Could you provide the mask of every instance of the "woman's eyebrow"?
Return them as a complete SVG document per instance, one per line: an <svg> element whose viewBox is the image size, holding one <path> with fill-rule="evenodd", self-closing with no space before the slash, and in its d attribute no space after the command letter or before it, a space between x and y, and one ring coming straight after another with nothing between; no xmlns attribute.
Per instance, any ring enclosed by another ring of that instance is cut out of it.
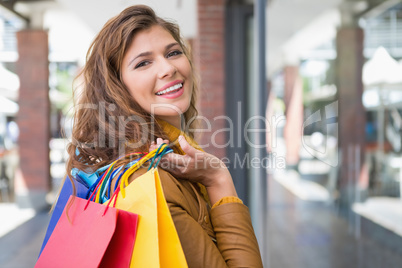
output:
<svg viewBox="0 0 402 268"><path fill-rule="evenodd" d="M131 65L137 58L152 55L152 52L148 52L150 51L146 52L143 52L139 54L131 60L130 61L128 64L128 66L132 66ZM176 42L172 43L171 43L165 46L165 50L168 50L176 45L180 45Z"/></svg>
<svg viewBox="0 0 402 268"><path fill-rule="evenodd" d="M176 42L169 44L164 48L167 50L171 48L176 45L180 45Z"/></svg>
<svg viewBox="0 0 402 268"><path fill-rule="evenodd" d="M139 54L131 60L130 61L128 64L128 66L132 66L131 65L137 58L142 57L148 56L152 54L152 52L144 52Z"/></svg>

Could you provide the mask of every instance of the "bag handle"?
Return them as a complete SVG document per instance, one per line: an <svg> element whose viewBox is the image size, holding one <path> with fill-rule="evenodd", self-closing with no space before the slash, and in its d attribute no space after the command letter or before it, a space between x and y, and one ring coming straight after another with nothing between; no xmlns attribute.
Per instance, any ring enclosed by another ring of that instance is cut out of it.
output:
<svg viewBox="0 0 402 268"><path fill-rule="evenodd" d="M125 189L128 185L128 178L136 171L146 162L151 159L153 160L148 170L152 168L156 168L162 156L173 151L166 143L162 143L158 148L153 150L144 156L136 163L128 169L126 171L122 177L121 179L120 186L120 191L122 195L123 198L125 198ZM155 159L156 159L159 158L157 162L155 164Z"/></svg>
<svg viewBox="0 0 402 268"><path fill-rule="evenodd" d="M125 196L125 189L120 187L125 184L126 188L128 184L128 177L137 170L138 170L141 165L147 161L153 159L148 170L148 171L154 168L156 168L164 155L173 151L167 144L163 143L161 146L142 157L140 160L127 170L124 172L123 177L119 186L118 186L109 200L102 216L104 216L109 208L112 201L114 200L113 207L115 207L117 199L117 195L121 190L124 199ZM116 159L110 166L104 174L99 182L95 188L95 189L89 198L84 208L85 211L89 204L96 193L95 203L99 203L100 198L100 194L103 190L112 172L113 168L117 161Z"/></svg>
<svg viewBox="0 0 402 268"><path fill-rule="evenodd" d="M103 174L101 178L97 182L96 188L95 188L94 192L96 192L95 200L94 201L98 203L102 203L101 197L104 192L107 185L109 186L111 185L111 181L116 173L117 170L113 170L117 161L124 157L125 158L131 157L134 155L140 156L145 154L142 152L134 152L120 157L116 160L110 164L110 165L107 169ZM125 167L121 167L122 170ZM99 188L98 185L102 185ZM90 200L91 198L92 200L92 194L91 196ZM117 189L117 187L114 188Z"/></svg>
<svg viewBox="0 0 402 268"><path fill-rule="evenodd" d="M163 146L158 147L154 157L153 156L152 161L148 169L148 171L152 169L150 168L155 168L159 165L159 161L160 163L162 157L166 154L170 152L171 148L167 145L162 147ZM154 161L157 160L156 162ZM160 150L161 149L163 150Z"/></svg>
<svg viewBox="0 0 402 268"><path fill-rule="evenodd" d="M110 204L112 201L113 200L114 200L113 205L114 208L116 206L117 196L120 190L120 186L119 185L108 202L105 209L103 214L101 215L103 216L105 215L107 211L110 206Z"/></svg>
<svg viewBox="0 0 402 268"><path fill-rule="evenodd" d="M105 215L107 211L110 206L110 204L114 198L113 207L115 207L118 193L119 193L120 189L120 187L118 187L108 202L102 215L103 216ZM86 210L88 206L91 201L92 198L96 191L94 191L91 195L89 199L88 199L86 204L84 208L84 212ZM99 189L98 188L101 184L98 184L95 190Z"/></svg>

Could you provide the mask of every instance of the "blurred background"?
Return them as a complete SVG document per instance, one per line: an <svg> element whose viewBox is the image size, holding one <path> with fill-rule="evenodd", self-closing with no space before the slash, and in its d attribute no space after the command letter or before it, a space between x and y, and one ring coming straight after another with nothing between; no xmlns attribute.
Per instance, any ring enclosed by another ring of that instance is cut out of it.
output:
<svg viewBox="0 0 402 268"><path fill-rule="evenodd" d="M401 267L402 259L402 1L398 0L155 0L144 1L134 0L48 0L0 0L0 267L34 267L49 219L49 205L54 202L65 172L66 149L72 126L72 96L73 80L85 63L86 52L95 35L107 20L128 6L135 4L147 4L154 8L159 16L172 19L180 25L183 36L191 47L196 67L201 79L199 107L202 115L211 122L211 129L200 138L205 150L222 158L226 157L239 195L249 207L266 267ZM249 164L254 156L264 160L257 168ZM262 131L247 136L253 125Z"/></svg>

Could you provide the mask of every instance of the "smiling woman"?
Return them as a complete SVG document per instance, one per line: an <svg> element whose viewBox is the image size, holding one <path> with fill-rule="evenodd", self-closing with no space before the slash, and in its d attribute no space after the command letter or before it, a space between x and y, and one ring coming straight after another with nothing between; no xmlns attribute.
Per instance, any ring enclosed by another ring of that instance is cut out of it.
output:
<svg viewBox="0 0 402 268"><path fill-rule="evenodd" d="M238 197L230 173L222 161L216 157L201 150L194 139L194 135L189 129L196 130L198 113L195 106L197 98L197 83L190 54L181 37L178 26L156 16L153 10L146 6L131 6L107 22L93 42L87 55L87 62L81 74L83 81L77 98L72 139L68 147L69 157L66 169L72 180L82 180L93 189L96 182L90 179L113 162L115 178L121 170L130 166L132 159L124 156L137 152L149 152L167 142L174 152L165 155L161 160L159 170L163 191L189 267L262 267L258 245L253 229L248 209ZM147 170L141 169L130 176L128 181L132 181ZM83 178L77 175L84 173L89 176Z"/></svg>

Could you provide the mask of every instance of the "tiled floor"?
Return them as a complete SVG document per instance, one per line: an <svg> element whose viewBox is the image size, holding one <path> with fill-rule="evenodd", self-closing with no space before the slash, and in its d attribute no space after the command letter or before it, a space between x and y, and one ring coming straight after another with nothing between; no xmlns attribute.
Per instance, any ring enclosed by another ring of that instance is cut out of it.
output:
<svg viewBox="0 0 402 268"><path fill-rule="evenodd" d="M340 267L344 268L348 267L353 268L402 267L402 238L395 234L349 212L341 213L332 206L321 202L302 201L294 196L275 180L269 179L268 242L268 256L267 267L277 268L325 268L329 267L336 268Z"/></svg>
<svg viewBox="0 0 402 268"><path fill-rule="evenodd" d="M269 179L269 197L267 230L268 252L265 256L266 262L265 267L276 268L357 268L402 267L402 238L387 230L382 228L377 225L362 218L356 218L355 214L347 213L340 213L333 207L322 202L310 201L303 201L296 197L274 179ZM21 268L34 266L45 232L50 216L44 212L37 215L11 232L0 238L0 268Z"/></svg>
<svg viewBox="0 0 402 268"><path fill-rule="evenodd" d="M34 267L45 233L50 217L47 211L38 213L30 220L26 222L7 234L0 238L0 267L5 268L17 268Z"/></svg>

